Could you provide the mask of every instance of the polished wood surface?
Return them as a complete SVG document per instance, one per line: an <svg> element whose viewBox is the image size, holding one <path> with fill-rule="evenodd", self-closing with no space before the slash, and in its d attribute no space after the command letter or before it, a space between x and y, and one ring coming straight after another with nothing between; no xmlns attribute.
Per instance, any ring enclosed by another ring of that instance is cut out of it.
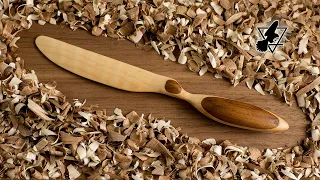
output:
<svg viewBox="0 0 320 180"><path fill-rule="evenodd" d="M100 108L105 108L110 114L117 107L122 109L125 114L133 110L141 114L147 115L151 113L156 117L171 121L174 126L179 127L190 136L195 136L201 139L210 138L215 138L218 142L227 139L236 144L246 146L253 146L261 148L273 148L291 146L295 145L303 139L306 135L308 121L295 103L292 107L287 106L283 101L271 95L262 96L255 91L248 89L243 82L236 87L231 86L227 80L223 79L215 79L212 75L208 73L201 77L194 73L189 71L185 65L178 65L177 63L163 60L154 50L147 51L136 48L134 44L125 40L118 40L109 38L92 36L87 32L82 30L72 31L66 27L48 25L42 26L34 24L32 28L19 34L21 38L17 43L19 47L18 53L26 62L26 68L36 70L40 82L47 82L56 81L58 84L58 89L67 95L69 100L76 98L82 100L86 99L88 104L99 104ZM286 132L269 133L255 132L226 126L211 120L197 111L187 102L169 97L160 94L148 93L135 93L123 91L94 82L71 73L56 65L46 58L36 47L34 42L36 37L40 35L44 35L63 40L63 41L133 65L161 75L167 76L177 80L185 90L194 93L208 94L225 97L231 99L252 104L265 109L277 115L287 121L290 127Z"/></svg>
<svg viewBox="0 0 320 180"><path fill-rule="evenodd" d="M50 60L61 67L80 76L118 89L136 92L145 92L168 93L165 89L165 85L167 81L172 80L171 78L159 75L132 65L114 59L73 45L47 36L38 36L35 42L40 51Z"/></svg>
<svg viewBox="0 0 320 180"><path fill-rule="evenodd" d="M151 92L160 93L188 101L197 109L205 115L210 118L224 124L240 128L261 131L283 131L288 129L288 124L282 119L263 109L253 105L219 97L207 97L208 95L193 94L185 91L176 80L150 72L123 62L99 54L47 36L38 36L35 41L39 50L50 60L61 67L85 78L113 87L133 92Z"/></svg>
<svg viewBox="0 0 320 180"><path fill-rule="evenodd" d="M288 126L286 122L282 122L282 119L263 109L253 105L241 102L223 98L217 97L207 97L202 100L202 105L206 111L210 113L213 116L219 119L224 120L229 123L234 124L238 126L242 126L260 130L265 130L276 129L280 131L283 130L287 130ZM285 123L285 127L279 129L277 128L281 123Z"/></svg>
<svg viewBox="0 0 320 180"><path fill-rule="evenodd" d="M181 86L177 81L173 80L168 80L165 85L165 89L168 93L177 94L178 94L182 91L182 87Z"/></svg>

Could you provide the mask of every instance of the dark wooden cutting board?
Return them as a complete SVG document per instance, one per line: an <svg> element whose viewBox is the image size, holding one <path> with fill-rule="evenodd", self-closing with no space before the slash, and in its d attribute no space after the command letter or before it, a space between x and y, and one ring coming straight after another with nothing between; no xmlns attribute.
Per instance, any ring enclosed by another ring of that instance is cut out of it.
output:
<svg viewBox="0 0 320 180"><path fill-rule="evenodd" d="M151 112L155 117L170 120L175 127L181 127L183 132L201 139L210 138L215 138L218 142L227 139L234 143L244 146L254 146L260 148L274 148L292 146L303 140L306 135L306 131L308 122L301 110L297 106L295 102L291 107L287 105L280 99L271 95L262 96L254 90L249 90L243 82L234 88L226 79L215 79L210 72L201 77L187 69L186 65L180 65L175 62L165 60L154 51L147 51L136 48L134 44L126 40L120 40L103 37L96 37L83 30L72 31L67 27L62 28L60 25L47 25L41 26L35 23L30 30L24 31L17 35L21 37L17 44L19 46L18 53L26 62L26 69L34 69L40 81L44 83L54 81L58 82L58 89L64 93L70 101L76 97L82 101L86 99L88 104L99 104L100 108L104 108L111 114L115 108L121 108L125 114L132 111L147 115ZM82 78L63 69L54 64L45 57L36 47L34 43L35 38L40 35L46 35L72 44L116 59L162 75L174 78L188 91L194 93L208 94L220 96L252 104L266 109L276 114L284 119L289 123L290 127L288 131L275 133L265 133L249 131L226 126L209 119L196 110L186 102L159 94L145 93L136 93L128 92L116 89Z"/></svg>

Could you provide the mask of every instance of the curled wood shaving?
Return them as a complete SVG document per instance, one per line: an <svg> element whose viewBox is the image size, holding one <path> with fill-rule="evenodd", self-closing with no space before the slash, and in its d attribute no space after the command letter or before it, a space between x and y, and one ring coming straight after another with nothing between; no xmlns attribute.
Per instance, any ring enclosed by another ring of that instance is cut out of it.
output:
<svg viewBox="0 0 320 180"><path fill-rule="evenodd" d="M74 166L70 164L71 165L67 166L67 169L69 173L69 178L73 180L73 179L77 179L81 174L78 172L76 168L74 168Z"/></svg>
<svg viewBox="0 0 320 180"><path fill-rule="evenodd" d="M314 88L319 86L320 84L320 77L318 77L318 78L314 80L314 81L298 91L296 94L297 98L298 97L302 95L305 94L310 91Z"/></svg>
<svg viewBox="0 0 320 180"><path fill-rule="evenodd" d="M237 13L233 15L229 18L227 19L226 24L227 25L229 25L236 21L243 16L247 15L247 13L245 12L239 12L241 13Z"/></svg>
<svg viewBox="0 0 320 180"><path fill-rule="evenodd" d="M159 152L164 156L165 156L166 160L167 166L171 165L174 162L172 162L174 158L167 148L160 142L156 139L154 138L150 140L146 146L147 147L151 148L153 150Z"/></svg>
<svg viewBox="0 0 320 180"><path fill-rule="evenodd" d="M66 133L62 131L61 130L60 135L61 141L65 144L79 145L77 144L83 140L83 137L80 137L74 136L68 133Z"/></svg>
<svg viewBox="0 0 320 180"><path fill-rule="evenodd" d="M40 106L30 99L28 99L28 105L27 105L29 109L37 115L42 119L49 121L55 120L47 116L48 113L42 108Z"/></svg>
<svg viewBox="0 0 320 180"><path fill-rule="evenodd" d="M45 148L48 144L49 142L45 139L47 138L45 138L41 139L34 147L35 152L36 151L40 151Z"/></svg>

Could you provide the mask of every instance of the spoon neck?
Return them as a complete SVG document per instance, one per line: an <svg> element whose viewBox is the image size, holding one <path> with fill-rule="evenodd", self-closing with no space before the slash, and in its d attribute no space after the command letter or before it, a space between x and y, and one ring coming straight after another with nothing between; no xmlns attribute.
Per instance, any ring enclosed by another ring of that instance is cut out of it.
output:
<svg viewBox="0 0 320 180"><path fill-rule="evenodd" d="M183 89L180 89L182 90L178 93L173 93L165 92L164 94L168 95L169 96L183 100L184 100L190 103L192 100L192 96L193 94L188 92Z"/></svg>

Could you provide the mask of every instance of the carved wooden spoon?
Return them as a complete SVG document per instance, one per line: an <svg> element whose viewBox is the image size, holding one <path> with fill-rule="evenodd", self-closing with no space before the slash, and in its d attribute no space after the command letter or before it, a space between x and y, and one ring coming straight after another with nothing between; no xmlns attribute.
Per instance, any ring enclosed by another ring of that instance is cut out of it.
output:
<svg viewBox="0 0 320 180"><path fill-rule="evenodd" d="M198 94L192 94L184 90L177 81L171 78L159 75L142 69L116 60L72 45L46 36L38 36L35 42L41 52L54 63L76 74L94 81L123 90L135 92L151 92L164 94L173 97L186 100L202 113L208 117L218 122L228 125L240 128L259 131L283 131L289 128L288 123L276 115L268 111L253 105L220 97Z"/></svg>

